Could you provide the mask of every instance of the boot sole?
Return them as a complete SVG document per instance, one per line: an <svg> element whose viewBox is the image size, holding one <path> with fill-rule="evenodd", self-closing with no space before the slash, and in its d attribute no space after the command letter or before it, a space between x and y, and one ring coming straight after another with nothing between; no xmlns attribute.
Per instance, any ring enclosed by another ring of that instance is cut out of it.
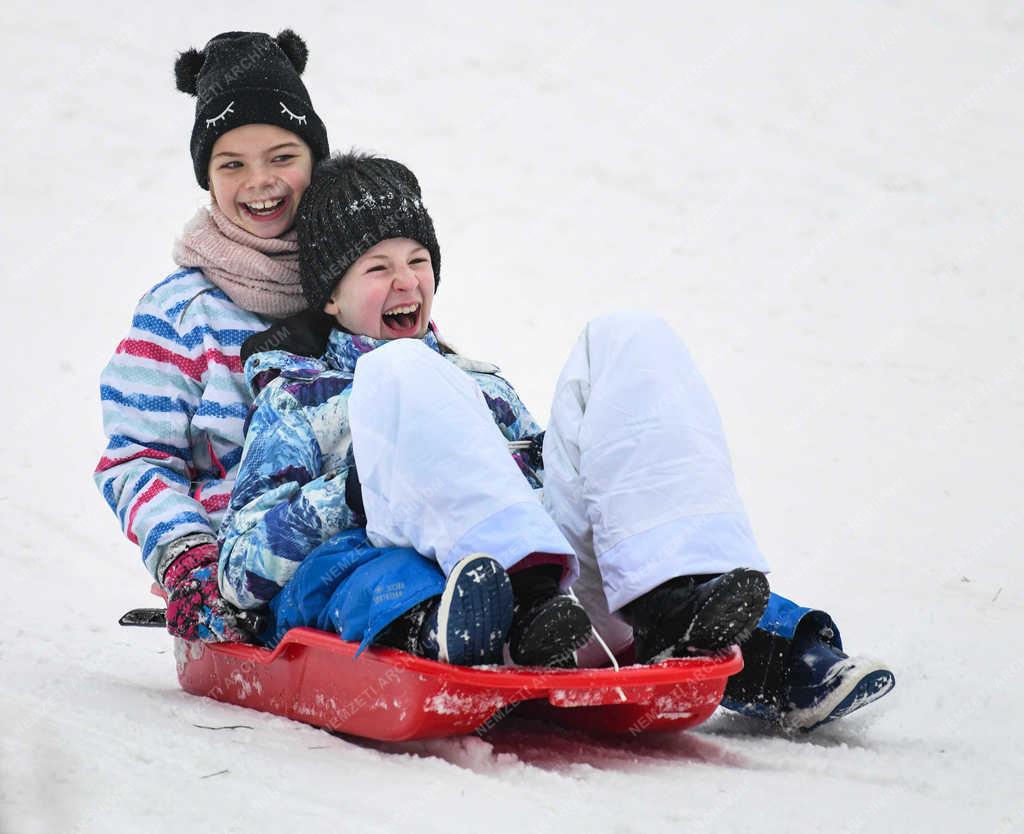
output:
<svg viewBox="0 0 1024 834"><path fill-rule="evenodd" d="M800 730L808 732L847 715L881 698L895 687L895 675L879 662L869 658L859 657L852 659L843 672L846 679L814 705L806 708L791 708L779 720L784 728L791 731Z"/></svg>
<svg viewBox="0 0 1024 834"><path fill-rule="evenodd" d="M590 640L592 629L591 623L585 611L575 600L568 596L554 597L555 602L544 611L517 636L515 650L510 645L510 656L515 664L525 666L535 666L551 668L577 668L576 651ZM531 646L529 651L520 651L518 647L524 644Z"/></svg>
<svg viewBox="0 0 1024 834"><path fill-rule="evenodd" d="M499 563L485 554L476 553L466 557L456 564L449 575L439 604L437 629L438 657L440 661L457 665L477 665L500 664L503 658L503 648L511 623L514 603L511 584L506 573Z"/></svg>
<svg viewBox="0 0 1024 834"><path fill-rule="evenodd" d="M740 642L750 635L763 615L769 598L769 584L764 574L752 569L738 568L717 578L715 587L697 610L683 637L651 659L653 663L675 656L684 656L691 651L718 651Z"/></svg>

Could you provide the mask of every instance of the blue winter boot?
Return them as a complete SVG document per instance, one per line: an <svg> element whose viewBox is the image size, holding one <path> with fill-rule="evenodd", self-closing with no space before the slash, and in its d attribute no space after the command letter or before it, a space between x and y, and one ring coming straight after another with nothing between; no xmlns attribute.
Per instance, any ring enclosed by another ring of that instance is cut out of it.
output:
<svg viewBox="0 0 1024 834"><path fill-rule="evenodd" d="M850 657L844 653L838 629L832 619L823 611L805 608L773 592L763 617L750 637L741 643L745 668L728 680L721 706L745 715L765 720L791 730L810 730L849 714L886 695L895 686L895 675L878 661L864 656Z"/></svg>
<svg viewBox="0 0 1024 834"><path fill-rule="evenodd" d="M886 695L895 686L895 677L880 661L862 656L852 658L827 641L831 635L826 632L799 643L794 641L789 668L789 687L780 722L785 729L809 731L853 712Z"/></svg>
<svg viewBox="0 0 1024 834"><path fill-rule="evenodd" d="M420 654L448 663L467 666L501 664L503 660L503 648L511 625L513 610L513 594L508 575L499 563L485 554L477 553L466 557L457 563L449 575L441 599L427 611L420 632Z"/></svg>

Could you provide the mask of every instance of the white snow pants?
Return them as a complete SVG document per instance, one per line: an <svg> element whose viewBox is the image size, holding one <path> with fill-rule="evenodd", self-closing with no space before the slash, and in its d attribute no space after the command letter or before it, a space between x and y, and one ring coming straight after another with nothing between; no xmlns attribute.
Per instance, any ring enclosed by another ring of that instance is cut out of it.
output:
<svg viewBox="0 0 1024 834"><path fill-rule="evenodd" d="M508 568L533 551L570 555L573 587L613 651L626 647L632 638L628 626L611 612L666 580L681 575L724 572L737 567L769 568L756 543L736 487L721 421L710 392L681 340L664 320L647 313L621 312L599 317L585 327L558 379L543 449L544 489L541 505L515 464L474 380L417 340L397 340L360 358L350 399L349 415L370 540L376 546L404 545L436 559L446 573L465 555L482 550Z"/></svg>
<svg viewBox="0 0 1024 834"><path fill-rule="evenodd" d="M400 338L359 358L349 401L349 417L355 461L362 490L368 538L375 547L408 546L436 560L446 575L463 557L480 551L489 554L507 569L534 551L566 555L571 566L567 584L578 576L578 562L571 547L522 474L490 412L479 386L468 374L418 340Z"/></svg>

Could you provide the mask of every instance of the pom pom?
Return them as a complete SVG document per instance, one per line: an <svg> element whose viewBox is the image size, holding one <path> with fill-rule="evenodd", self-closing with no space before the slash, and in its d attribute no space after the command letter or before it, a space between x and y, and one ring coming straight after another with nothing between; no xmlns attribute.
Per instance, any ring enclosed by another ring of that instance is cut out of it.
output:
<svg viewBox="0 0 1024 834"><path fill-rule="evenodd" d="M197 78L205 59L205 55L192 48L179 54L174 66L177 90L193 96L197 96Z"/></svg>
<svg viewBox="0 0 1024 834"><path fill-rule="evenodd" d="M303 39L291 29L285 29L278 34L275 41L287 56L298 74L302 74L306 66L308 55L308 50Z"/></svg>
<svg viewBox="0 0 1024 834"><path fill-rule="evenodd" d="M318 164L314 180L343 176L350 170L357 170L366 163L371 163L378 171L382 168L391 177L403 183L413 191L417 197L422 197L421 190L418 180L411 170L401 163L369 153L361 152L353 149L347 152L337 152L332 156Z"/></svg>
<svg viewBox="0 0 1024 834"><path fill-rule="evenodd" d="M325 180L329 177L337 177L342 175L350 169L356 168L362 162L375 159L374 155L360 152L352 148L347 152L337 152L319 163L316 168L317 175Z"/></svg>

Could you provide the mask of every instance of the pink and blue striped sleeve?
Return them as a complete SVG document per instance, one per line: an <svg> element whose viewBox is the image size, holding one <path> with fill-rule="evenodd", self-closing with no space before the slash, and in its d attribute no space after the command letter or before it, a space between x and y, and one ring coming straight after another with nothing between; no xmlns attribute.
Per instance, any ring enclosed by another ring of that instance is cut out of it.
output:
<svg viewBox="0 0 1024 834"><path fill-rule="evenodd" d="M94 472L94 481L118 519L127 538L141 547L144 565L159 582L166 567L166 545L187 535L206 534L213 540L215 533L206 509L190 495L194 474L190 433L191 419L201 404L210 350L203 335L194 333L182 335L151 293L142 299L135 312L128 336L122 341L101 375L102 420L109 442Z"/></svg>

